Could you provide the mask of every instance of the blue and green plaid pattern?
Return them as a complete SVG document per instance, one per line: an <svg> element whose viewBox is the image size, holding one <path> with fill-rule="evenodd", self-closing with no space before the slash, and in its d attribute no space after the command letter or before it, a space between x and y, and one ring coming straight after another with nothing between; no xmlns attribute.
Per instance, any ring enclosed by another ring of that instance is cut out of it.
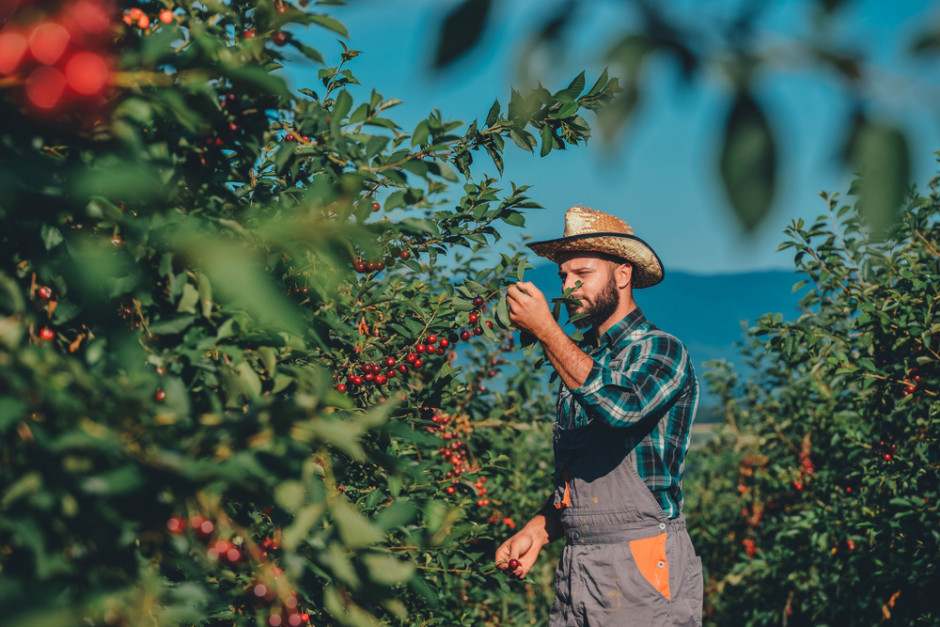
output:
<svg viewBox="0 0 940 627"><path fill-rule="evenodd" d="M561 383L558 401L558 420L562 428L568 429L583 426L595 419L624 431L624 455L630 455L640 476L650 489L669 518L679 516L683 500L681 480L699 396L699 387L688 352L680 341L649 323L640 309L636 309L600 337L599 345L595 334L587 334L581 347L595 362L585 384L571 392Z"/></svg>

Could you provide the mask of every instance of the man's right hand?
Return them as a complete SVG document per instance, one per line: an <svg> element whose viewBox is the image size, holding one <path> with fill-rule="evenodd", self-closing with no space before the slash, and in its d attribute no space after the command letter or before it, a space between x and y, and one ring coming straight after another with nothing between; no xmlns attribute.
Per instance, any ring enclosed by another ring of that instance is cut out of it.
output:
<svg viewBox="0 0 940 627"><path fill-rule="evenodd" d="M495 560L497 567L507 575L522 580L532 568L543 546L552 540L550 528L554 527L554 522L547 519L541 512L534 517L518 532L503 543L496 551ZM517 560L519 564L510 569L510 560Z"/></svg>

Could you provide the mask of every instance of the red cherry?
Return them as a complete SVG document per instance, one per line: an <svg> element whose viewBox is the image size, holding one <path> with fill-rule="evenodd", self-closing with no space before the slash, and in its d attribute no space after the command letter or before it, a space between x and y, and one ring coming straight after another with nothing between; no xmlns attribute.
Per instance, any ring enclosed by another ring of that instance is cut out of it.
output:
<svg viewBox="0 0 940 627"><path fill-rule="evenodd" d="M493 325L492 321L490 320L486 320L485 322L488 328L492 329Z"/></svg>
<svg viewBox="0 0 940 627"><path fill-rule="evenodd" d="M375 379L375 375L371 372L370 372L364 376L363 379L370 382L374 380Z"/></svg>
<svg viewBox="0 0 940 627"><path fill-rule="evenodd" d="M21 33L15 32L7 25L2 32L0 30L0 75L11 74L19 65L24 56L29 45L27 38Z"/></svg>
<svg viewBox="0 0 940 627"><path fill-rule="evenodd" d="M436 353L439 355L443 355L446 353L446 349L442 346L441 346L436 349Z"/></svg>
<svg viewBox="0 0 940 627"><path fill-rule="evenodd" d="M483 335L484 331L483 331L482 327L478 326L474 328L473 333L478 336L479 336Z"/></svg>
<svg viewBox="0 0 940 627"><path fill-rule="evenodd" d="M186 522L185 518L178 516L174 516L169 519L166 524L168 531L173 534L181 534L185 530L186 526Z"/></svg>
<svg viewBox="0 0 940 627"><path fill-rule="evenodd" d="M197 536L204 539L209 537L215 529L215 525L211 520L205 519L200 516L197 516L190 522Z"/></svg>
<svg viewBox="0 0 940 627"><path fill-rule="evenodd" d="M162 402L166 399L166 394L164 390L157 390L154 397L157 402Z"/></svg>
<svg viewBox="0 0 940 627"><path fill-rule="evenodd" d="M449 486L445 489L448 494L452 494L455 492L455 488L453 486Z"/></svg>
<svg viewBox="0 0 940 627"><path fill-rule="evenodd" d="M465 330L461 332L461 338L465 341L469 340L471 337L471 333L469 330Z"/></svg>
<svg viewBox="0 0 940 627"><path fill-rule="evenodd" d="M402 251L400 254L401 259L405 260L409 259L411 255L409 251L405 250L407 251Z"/></svg>
<svg viewBox="0 0 940 627"><path fill-rule="evenodd" d="M373 210L374 212L378 212L379 211L381 207L379 203L377 202L373 202Z"/></svg>
<svg viewBox="0 0 940 627"><path fill-rule="evenodd" d="M443 348L444 348L448 347L450 343L448 339L446 338L441 338L439 342L439 346Z"/></svg>
<svg viewBox="0 0 940 627"><path fill-rule="evenodd" d="M406 356L406 361L410 363L414 363L417 359L417 355L413 353L411 353Z"/></svg>
<svg viewBox="0 0 940 627"><path fill-rule="evenodd" d="M432 345L436 343L437 341L437 336L433 334L429 335L428 335L425 341L427 345Z"/></svg>
<svg viewBox="0 0 940 627"><path fill-rule="evenodd" d="M86 51L81 51L71 56L65 66L65 76L68 86L74 91L83 95L94 95L102 92L108 83L110 71L104 58L98 53Z"/></svg>
<svg viewBox="0 0 940 627"><path fill-rule="evenodd" d="M366 271L366 267L364 263L360 260L355 263L355 270L358 272L362 273Z"/></svg>
<svg viewBox="0 0 940 627"><path fill-rule="evenodd" d="M350 378L351 383L352 383L356 385L362 385L364 379L360 376L354 376Z"/></svg>
<svg viewBox="0 0 940 627"><path fill-rule="evenodd" d="M387 379L391 379L397 377L397 373L395 369L389 369L386 373L386 375Z"/></svg>
<svg viewBox="0 0 940 627"><path fill-rule="evenodd" d="M423 364L422 360L420 359L416 359L413 363L413 367L416 368L420 368Z"/></svg>
<svg viewBox="0 0 940 627"><path fill-rule="evenodd" d="M243 558L243 553L238 547L232 547L225 552L220 554L222 561L227 564L233 566L241 562Z"/></svg>
<svg viewBox="0 0 940 627"><path fill-rule="evenodd" d="M345 384L341 383L336 386L336 390L339 392L343 393L347 391L347 387Z"/></svg>
<svg viewBox="0 0 940 627"><path fill-rule="evenodd" d="M367 271L371 272L376 270L376 266L374 262L370 261L366 262L365 266Z"/></svg>
<svg viewBox="0 0 940 627"><path fill-rule="evenodd" d="M40 332L40 336L42 340L50 341L55 338L55 332L48 328L43 328Z"/></svg>
<svg viewBox="0 0 940 627"><path fill-rule="evenodd" d="M64 91L66 84L66 79L63 73L57 69L49 66L42 66L33 70L27 78L25 84L27 97L35 106L41 109L52 109L57 105Z"/></svg>
<svg viewBox="0 0 940 627"><path fill-rule="evenodd" d="M514 570L520 567L521 564L520 564L519 560L515 559L510 559L508 563L508 566L510 570Z"/></svg>
<svg viewBox="0 0 940 627"><path fill-rule="evenodd" d="M247 39L251 39L255 37L256 33L255 29L247 29L244 33L244 38Z"/></svg>
<svg viewBox="0 0 940 627"><path fill-rule="evenodd" d="M51 298L53 294L52 289L47 286L41 286L38 290L38 294L40 298L47 300Z"/></svg>
<svg viewBox="0 0 940 627"><path fill-rule="evenodd" d="M145 15L141 15L137 21L137 26L142 29L147 29L150 25L150 20L148 16L144 14Z"/></svg>
<svg viewBox="0 0 940 627"><path fill-rule="evenodd" d="M472 323L478 322L477 321L479 317L477 313L473 312L472 311L469 315L469 321Z"/></svg>
<svg viewBox="0 0 940 627"><path fill-rule="evenodd" d="M30 52L36 60L45 65L52 65L56 63L65 51L70 41L69 31L63 25L53 22L44 22L35 27L30 36L29 41Z"/></svg>
<svg viewBox="0 0 940 627"><path fill-rule="evenodd" d="M480 307L484 304L484 300L482 297L478 296L474 297L472 302L474 307Z"/></svg>
<svg viewBox="0 0 940 627"><path fill-rule="evenodd" d="M406 373L408 370L407 366L404 364L400 364L398 367L398 371L402 373Z"/></svg>
<svg viewBox="0 0 940 627"><path fill-rule="evenodd" d="M162 23L167 24L173 21L174 17L173 10L165 9L159 13L159 19Z"/></svg>
<svg viewBox="0 0 940 627"><path fill-rule="evenodd" d="M288 39L288 35L283 31L279 31L273 35L272 40L275 44L279 46L283 46L287 43Z"/></svg>
<svg viewBox="0 0 940 627"><path fill-rule="evenodd" d="M380 374L376 375L375 376L375 383L379 385L382 385L386 383L387 379L386 375Z"/></svg>
<svg viewBox="0 0 940 627"><path fill-rule="evenodd" d="M415 348L415 349L417 353L421 353L425 352L426 348L424 344L417 344Z"/></svg>

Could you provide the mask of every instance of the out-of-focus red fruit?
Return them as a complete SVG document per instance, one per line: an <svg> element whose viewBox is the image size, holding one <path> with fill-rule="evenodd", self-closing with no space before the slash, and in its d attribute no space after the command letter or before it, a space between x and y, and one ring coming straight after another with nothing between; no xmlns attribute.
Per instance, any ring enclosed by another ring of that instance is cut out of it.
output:
<svg viewBox="0 0 940 627"><path fill-rule="evenodd" d="M70 40L70 35L67 29L60 24L53 22L43 22L34 28L30 36L29 43L30 52L35 59L41 63L51 65L58 61L66 49Z"/></svg>
<svg viewBox="0 0 940 627"><path fill-rule="evenodd" d="M11 73L16 70L24 56L29 45L27 38L21 33L6 28L0 34L0 75Z"/></svg>
<svg viewBox="0 0 940 627"><path fill-rule="evenodd" d="M168 520L166 525L169 532L173 534L181 534L185 530L186 526L186 522L185 518L178 516L174 516Z"/></svg>
<svg viewBox="0 0 940 627"><path fill-rule="evenodd" d="M73 23L77 24L80 29L91 34L101 34L105 33L109 30L111 22L111 16L107 8L109 4L94 0L80 0L72 6L71 19Z"/></svg>
<svg viewBox="0 0 940 627"><path fill-rule="evenodd" d="M100 54L93 52L84 51L74 54L65 65L65 75L68 86L77 93L84 95L94 95L100 93L107 84L110 73L107 64Z"/></svg>
<svg viewBox="0 0 940 627"><path fill-rule="evenodd" d="M29 101L39 109L51 110L58 104L63 94L66 84L66 79L63 73L55 68L47 66L39 66L32 71L26 81L26 93Z"/></svg>
<svg viewBox="0 0 940 627"><path fill-rule="evenodd" d="M159 15L159 19L162 23L167 24L171 23L173 21L174 17L173 11L168 9L164 9L166 10L161 11Z"/></svg>

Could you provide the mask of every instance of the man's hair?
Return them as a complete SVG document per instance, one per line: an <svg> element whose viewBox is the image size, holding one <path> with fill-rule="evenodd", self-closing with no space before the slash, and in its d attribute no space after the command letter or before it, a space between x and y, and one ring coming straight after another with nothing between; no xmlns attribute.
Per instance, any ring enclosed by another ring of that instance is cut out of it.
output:
<svg viewBox="0 0 940 627"><path fill-rule="evenodd" d="M601 258L612 263L616 265L627 264L632 266L632 262L626 259L608 253L602 252L598 252L594 254L596 254Z"/></svg>
<svg viewBox="0 0 940 627"><path fill-rule="evenodd" d="M559 257L564 258L572 257L576 256L593 255L601 259L617 265L626 264L633 266L632 262L626 259L609 253L598 251L568 251L560 254ZM559 266L562 262L562 259L558 259Z"/></svg>

